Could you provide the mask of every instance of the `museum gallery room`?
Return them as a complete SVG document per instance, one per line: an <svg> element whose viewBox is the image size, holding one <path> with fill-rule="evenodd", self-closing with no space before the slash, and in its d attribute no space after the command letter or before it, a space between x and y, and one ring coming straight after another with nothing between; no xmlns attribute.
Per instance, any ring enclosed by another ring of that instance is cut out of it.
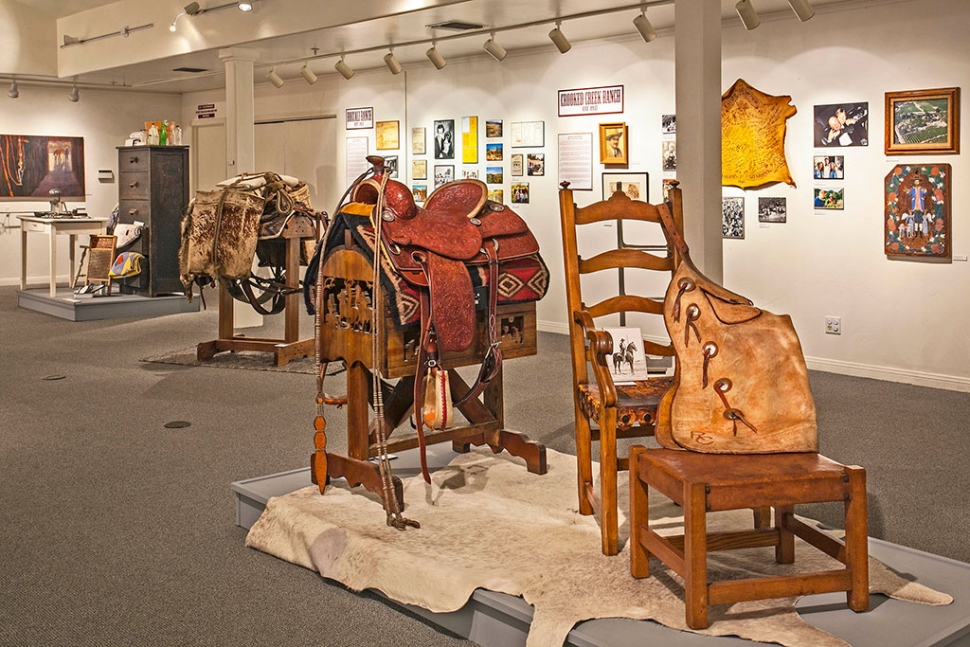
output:
<svg viewBox="0 0 970 647"><path fill-rule="evenodd" d="M970 170L961 151L962 88L970 79L970 3L952 0L398 0L351 2L312 0L0 0L0 350L0 645L641 646L778 644L793 647L970 645L970 262Z"/></svg>

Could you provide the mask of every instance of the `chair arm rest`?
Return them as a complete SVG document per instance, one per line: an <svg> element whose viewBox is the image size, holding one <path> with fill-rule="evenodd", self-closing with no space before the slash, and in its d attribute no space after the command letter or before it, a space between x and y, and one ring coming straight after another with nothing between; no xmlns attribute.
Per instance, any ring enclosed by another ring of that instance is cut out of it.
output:
<svg viewBox="0 0 970 647"><path fill-rule="evenodd" d="M607 407L615 407L617 403L617 395L612 376L609 370L607 356L613 353L613 338L608 332L596 329L588 311L581 310L574 313L574 320L582 327L585 339L589 342L588 356L603 405Z"/></svg>

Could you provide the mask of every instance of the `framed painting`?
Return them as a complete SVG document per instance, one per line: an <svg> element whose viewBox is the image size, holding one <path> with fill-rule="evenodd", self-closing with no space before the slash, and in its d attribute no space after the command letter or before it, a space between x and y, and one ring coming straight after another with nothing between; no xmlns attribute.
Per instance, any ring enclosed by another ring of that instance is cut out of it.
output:
<svg viewBox="0 0 970 647"><path fill-rule="evenodd" d="M605 165L626 165L628 161L628 129L625 122L599 123L600 147L600 162Z"/></svg>
<svg viewBox="0 0 970 647"><path fill-rule="evenodd" d="M611 173L603 172L602 177L602 199L607 200L616 192L621 192L625 194L631 199L647 202L649 197L648 186L648 176L647 172L627 173Z"/></svg>
<svg viewBox="0 0 970 647"><path fill-rule="evenodd" d="M722 238L729 239L744 239L745 235L744 220L744 197L736 196L722 197Z"/></svg>
<svg viewBox="0 0 970 647"><path fill-rule="evenodd" d="M57 189L63 198L85 198L84 147L82 137L0 135L0 164L4 168L0 178L0 198L41 198L45 201L50 198L50 191Z"/></svg>
<svg viewBox="0 0 970 647"><path fill-rule="evenodd" d="M885 178L885 254L889 257L925 257L950 258L950 187L952 175L950 164L928 164L924 165L896 165Z"/></svg>
<svg viewBox="0 0 970 647"><path fill-rule="evenodd" d="M886 92L885 97L885 154L959 153L959 87L945 88L897 92Z"/></svg>
<svg viewBox="0 0 970 647"><path fill-rule="evenodd" d="M399 135L399 121L380 121L376 122L376 150L397 150L400 148Z"/></svg>

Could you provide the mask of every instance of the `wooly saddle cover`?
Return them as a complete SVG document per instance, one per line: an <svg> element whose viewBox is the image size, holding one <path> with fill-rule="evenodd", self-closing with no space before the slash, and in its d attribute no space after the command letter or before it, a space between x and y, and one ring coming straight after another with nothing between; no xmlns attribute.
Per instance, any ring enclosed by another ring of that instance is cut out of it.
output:
<svg viewBox="0 0 970 647"><path fill-rule="evenodd" d="M373 215L381 218L382 241L388 260L407 282L430 292L430 310L439 348L443 351L460 351L469 348L475 337L475 297L467 265L489 265L497 273L497 263L537 255L539 248L538 243L522 218L502 205L487 201L487 186L479 180L463 180L449 183L435 190L428 198L423 208L417 206L409 189L398 181L388 180L384 186L383 213ZM382 178L376 176L358 185L351 199L367 204L377 204ZM494 316L494 304L490 304L490 314ZM491 291L497 289L492 280Z"/></svg>
<svg viewBox="0 0 970 647"><path fill-rule="evenodd" d="M683 258L669 285L664 299L664 320L678 360L674 383L659 405L656 438L662 446L674 449L682 448L700 452L743 454L747 453L818 452L816 412L802 350L790 317L763 311L746 298L729 291L702 275L690 260L687 245L673 223L666 205L659 207L669 238Z"/></svg>

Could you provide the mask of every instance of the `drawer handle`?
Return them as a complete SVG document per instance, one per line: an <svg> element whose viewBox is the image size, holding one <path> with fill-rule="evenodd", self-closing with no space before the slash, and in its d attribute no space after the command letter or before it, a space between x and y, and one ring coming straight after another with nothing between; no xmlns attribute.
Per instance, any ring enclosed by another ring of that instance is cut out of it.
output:
<svg viewBox="0 0 970 647"><path fill-rule="evenodd" d="M134 156L129 159L129 163L132 164L137 163L138 161L138 157L136 156Z"/></svg>
<svg viewBox="0 0 970 647"><path fill-rule="evenodd" d="M131 188L135 188L140 184L136 181L129 184L130 189Z"/></svg>
<svg viewBox="0 0 970 647"><path fill-rule="evenodd" d="M138 213L138 209L130 209L128 212L129 215L132 216L136 215Z"/></svg>

